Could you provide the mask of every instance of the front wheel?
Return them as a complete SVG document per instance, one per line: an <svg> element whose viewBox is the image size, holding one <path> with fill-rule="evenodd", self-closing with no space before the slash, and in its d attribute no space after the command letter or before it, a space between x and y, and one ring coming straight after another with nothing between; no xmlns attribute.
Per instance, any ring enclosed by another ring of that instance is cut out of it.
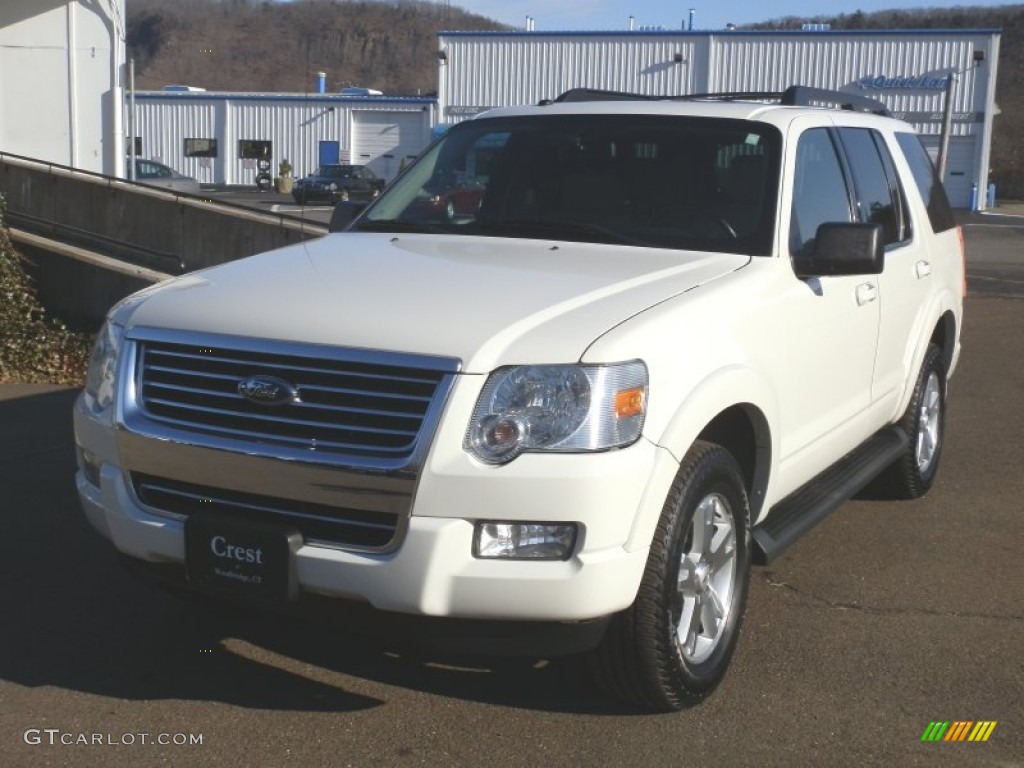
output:
<svg viewBox="0 0 1024 768"><path fill-rule="evenodd" d="M601 645L590 657L598 681L612 694L651 711L673 711L695 704L711 693L723 678L738 640L749 583L750 555L749 505L742 474L733 456L719 445L699 441L688 453L680 467L661 514L642 581L633 607L615 616Z"/></svg>

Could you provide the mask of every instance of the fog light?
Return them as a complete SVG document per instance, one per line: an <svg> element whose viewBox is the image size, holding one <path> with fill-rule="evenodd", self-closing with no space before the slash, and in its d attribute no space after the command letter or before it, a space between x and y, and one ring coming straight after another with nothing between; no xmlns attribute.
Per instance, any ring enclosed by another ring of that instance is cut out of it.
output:
<svg viewBox="0 0 1024 768"><path fill-rule="evenodd" d="M474 556L478 558L525 559L544 560L567 560L571 555L575 545L577 525L569 523L550 524L540 523L513 523L488 521L476 523L473 551Z"/></svg>
<svg viewBox="0 0 1024 768"><path fill-rule="evenodd" d="M87 481L96 488L100 487L100 470L102 463L99 457L80 447L77 447L77 457L79 467Z"/></svg>

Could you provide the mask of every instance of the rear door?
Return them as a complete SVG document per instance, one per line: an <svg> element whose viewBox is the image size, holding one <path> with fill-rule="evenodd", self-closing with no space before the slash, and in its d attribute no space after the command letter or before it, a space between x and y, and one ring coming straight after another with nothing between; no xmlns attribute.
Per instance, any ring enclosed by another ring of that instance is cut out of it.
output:
<svg viewBox="0 0 1024 768"><path fill-rule="evenodd" d="M922 316L933 281L926 240L912 225L905 190L896 172L891 151L883 134L876 130L858 127L840 127L838 133L848 159L855 186L859 221L882 224L885 244L885 264L883 273L878 276L880 313L879 341L872 387L872 400L899 399L905 384L913 378L910 369L917 342L922 334Z"/></svg>

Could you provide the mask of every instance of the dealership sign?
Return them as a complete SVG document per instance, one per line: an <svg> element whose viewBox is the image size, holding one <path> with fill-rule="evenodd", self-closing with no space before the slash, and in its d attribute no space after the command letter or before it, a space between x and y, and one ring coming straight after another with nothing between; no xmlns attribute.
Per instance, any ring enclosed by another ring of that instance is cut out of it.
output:
<svg viewBox="0 0 1024 768"><path fill-rule="evenodd" d="M903 77L899 76L893 77L885 75L873 75L864 77L856 81L856 86L862 89L905 89L942 90L946 88L950 75L938 76L926 75Z"/></svg>

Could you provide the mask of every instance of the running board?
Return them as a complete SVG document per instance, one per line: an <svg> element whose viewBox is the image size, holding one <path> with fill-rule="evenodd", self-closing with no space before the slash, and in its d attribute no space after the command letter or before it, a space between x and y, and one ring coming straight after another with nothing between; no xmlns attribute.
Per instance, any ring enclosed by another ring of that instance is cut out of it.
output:
<svg viewBox="0 0 1024 768"><path fill-rule="evenodd" d="M752 553L753 563L760 565L768 565L793 543L857 493L898 458L909 445L909 438L901 428L893 425L878 432L835 464L774 506L765 519L753 529L754 547Z"/></svg>

